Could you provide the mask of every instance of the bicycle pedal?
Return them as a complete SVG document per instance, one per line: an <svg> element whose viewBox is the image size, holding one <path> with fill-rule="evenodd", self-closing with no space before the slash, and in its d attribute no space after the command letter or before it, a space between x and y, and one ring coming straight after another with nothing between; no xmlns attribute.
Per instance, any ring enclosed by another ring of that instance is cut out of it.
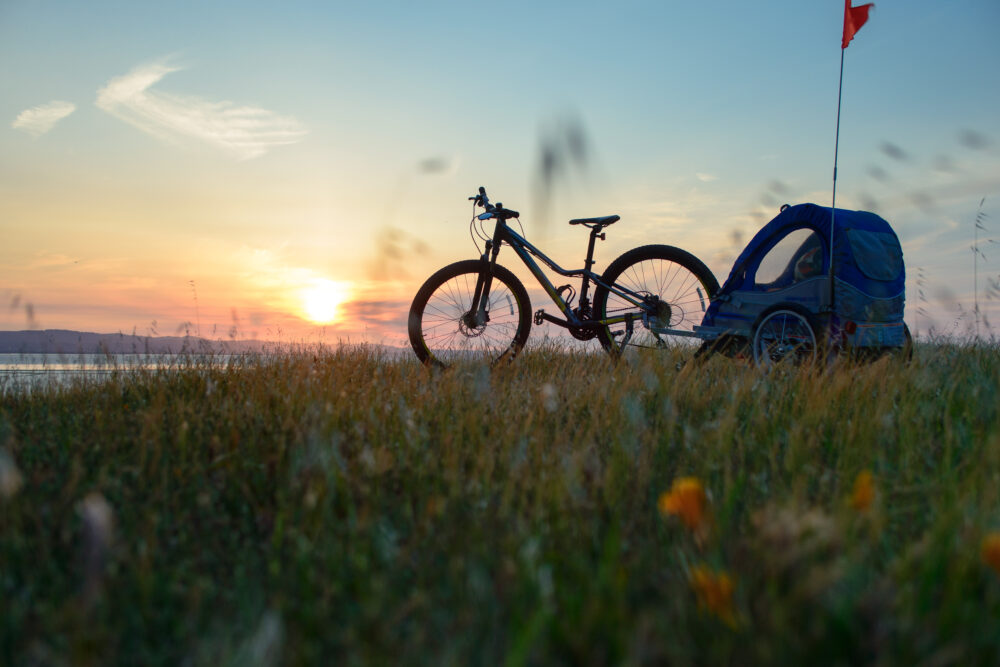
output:
<svg viewBox="0 0 1000 667"><path fill-rule="evenodd" d="M534 325L542 325L544 322L544 309L540 309L534 313Z"/></svg>

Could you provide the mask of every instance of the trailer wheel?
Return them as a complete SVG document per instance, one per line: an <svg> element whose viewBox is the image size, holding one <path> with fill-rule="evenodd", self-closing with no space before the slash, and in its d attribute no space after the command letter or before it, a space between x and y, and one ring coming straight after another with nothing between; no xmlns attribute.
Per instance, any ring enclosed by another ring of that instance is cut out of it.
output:
<svg viewBox="0 0 1000 667"><path fill-rule="evenodd" d="M780 305L764 313L753 328L752 345L754 359L757 365L766 368L785 363L800 365L815 363L818 357L818 340L813 319L807 311L793 304Z"/></svg>

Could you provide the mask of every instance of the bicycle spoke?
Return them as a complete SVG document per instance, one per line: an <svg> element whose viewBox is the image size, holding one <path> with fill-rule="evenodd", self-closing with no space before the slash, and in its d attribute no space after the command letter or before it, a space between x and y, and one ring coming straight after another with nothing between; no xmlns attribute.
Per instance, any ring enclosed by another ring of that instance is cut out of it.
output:
<svg viewBox="0 0 1000 667"><path fill-rule="evenodd" d="M622 318L631 314L633 318L632 335L627 342L629 347L662 347L677 338L661 335L661 330L690 331L701 321L710 290L699 274L684 264L671 258L672 249L659 250L652 246L645 255L623 267L620 274L612 279L616 290L623 292L609 291L603 304L605 318ZM623 321L608 327L608 338L622 339L628 327Z"/></svg>
<svg viewBox="0 0 1000 667"><path fill-rule="evenodd" d="M495 360L507 354L517 340L523 320L520 302L500 274L494 276L489 294L482 303L482 316L473 312L473 298L479 278L478 270L459 272L442 282L428 295L420 313L420 336L433 357L445 362L480 356Z"/></svg>

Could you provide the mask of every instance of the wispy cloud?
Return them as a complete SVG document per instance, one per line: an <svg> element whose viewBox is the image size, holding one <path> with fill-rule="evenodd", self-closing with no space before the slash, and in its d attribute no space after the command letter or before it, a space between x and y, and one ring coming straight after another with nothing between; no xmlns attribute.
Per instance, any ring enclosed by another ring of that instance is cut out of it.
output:
<svg viewBox="0 0 1000 667"><path fill-rule="evenodd" d="M717 177L714 175L706 173L699 172L695 174L695 175L698 180L702 182L711 182L717 180Z"/></svg>
<svg viewBox="0 0 1000 667"><path fill-rule="evenodd" d="M65 268L79 263L79 260L61 253L55 253L47 251L38 251L27 268L32 269Z"/></svg>
<svg viewBox="0 0 1000 667"><path fill-rule="evenodd" d="M57 100L22 111L12 123L11 128L22 130L36 137L43 135L52 129L56 123L73 113L76 109L76 105L70 102Z"/></svg>
<svg viewBox="0 0 1000 667"><path fill-rule="evenodd" d="M307 132L298 120L258 107L237 105L228 101L214 102L194 96L185 96L161 92L151 89L167 75L182 69L162 63L153 63L139 66L127 74L111 79L98 93L96 105L103 110L160 139L169 140L192 138L225 150L242 159L250 159L264 154L273 147L298 142Z"/></svg>

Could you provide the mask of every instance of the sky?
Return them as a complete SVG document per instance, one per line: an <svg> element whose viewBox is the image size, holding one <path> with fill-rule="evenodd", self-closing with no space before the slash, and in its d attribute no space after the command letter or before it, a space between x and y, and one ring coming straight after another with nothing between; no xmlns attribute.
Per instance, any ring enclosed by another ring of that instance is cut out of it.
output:
<svg viewBox="0 0 1000 667"><path fill-rule="evenodd" d="M185 2L155 3L0 1L0 330L37 328L305 342L406 344L406 312L419 285L440 266L479 255L468 235L470 196L483 184L493 200L520 211L526 236L565 268L582 267L587 237L568 218L620 214L596 252L598 271L627 249L650 242L679 246L697 255L724 281L738 252L783 203L831 204L840 63L844 59L836 206L875 211L890 221L902 241L908 281L906 319L913 331L963 335L973 330L978 297L981 333L1000 334L1000 3L995 0L880 0L848 49L840 49L844 4L836 0L593 2ZM531 284L532 308L553 307ZM499 261L526 277L509 249Z"/></svg>

